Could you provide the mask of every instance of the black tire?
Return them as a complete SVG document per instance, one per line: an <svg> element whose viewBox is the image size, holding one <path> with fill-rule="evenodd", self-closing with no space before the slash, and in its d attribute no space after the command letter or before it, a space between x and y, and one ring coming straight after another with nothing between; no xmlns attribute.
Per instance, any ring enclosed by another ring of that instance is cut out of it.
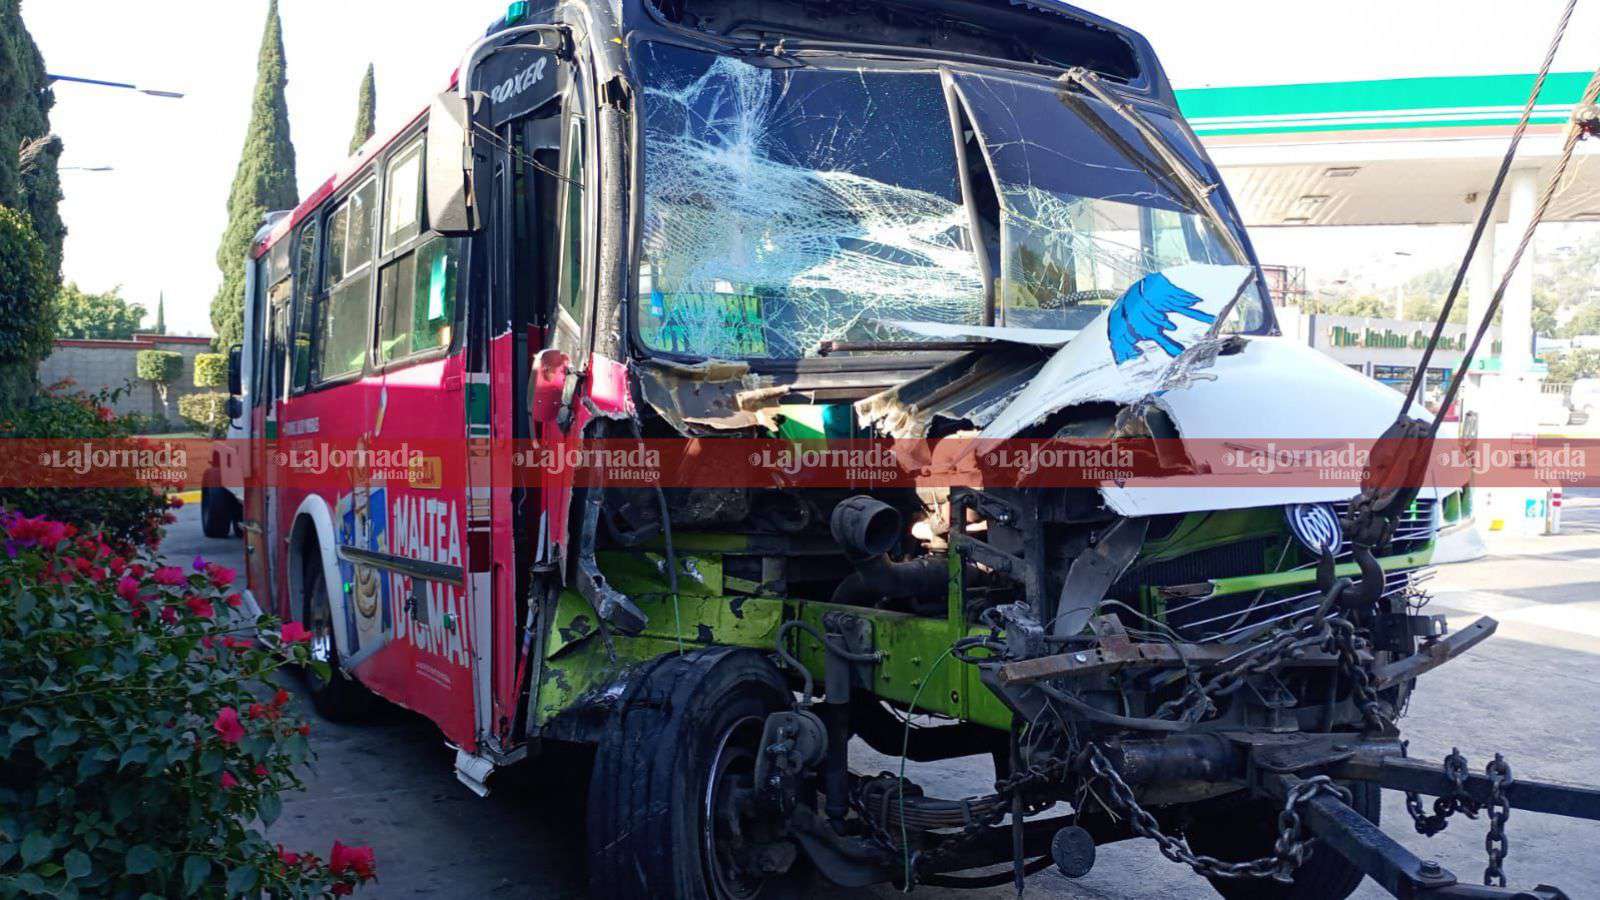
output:
<svg viewBox="0 0 1600 900"><path fill-rule="evenodd" d="M801 858L788 873L763 878L738 871L725 825L712 809L727 810L728 791L745 785L767 715L790 705L792 695L771 662L755 651L721 647L659 659L632 682L607 725L598 747L589 790L588 834L591 896L603 900L672 897L687 900L763 897L773 898L798 891L808 864ZM745 835L753 835L775 823L752 824L741 818ZM773 831L760 837L770 844Z"/></svg>
<svg viewBox="0 0 1600 900"><path fill-rule="evenodd" d="M1335 852L1319 843L1315 845L1311 856L1295 873L1292 885L1266 879L1209 879L1218 895L1233 900L1343 900L1356 890L1364 876L1361 871ZM1231 808L1224 814L1194 821L1188 830L1188 842L1195 852L1228 861L1239 861L1270 855L1274 848L1279 805L1262 802L1253 802ZM1348 783L1343 785L1352 792L1351 807L1375 825L1380 822L1381 788L1367 783Z"/></svg>
<svg viewBox="0 0 1600 900"><path fill-rule="evenodd" d="M329 675L325 680L310 666L304 669L309 694L318 713L328 720L339 722L359 721L370 713L373 703L373 694L342 669L337 643L334 637L331 609L321 559L314 547L305 560L304 625L311 633L311 654L313 659L328 663Z"/></svg>
<svg viewBox="0 0 1600 900"><path fill-rule="evenodd" d="M208 538L220 539L232 536L235 524L238 518L237 502L231 493L224 488L218 487L203 487L201 491L201 521L203 534Z"/></svg>

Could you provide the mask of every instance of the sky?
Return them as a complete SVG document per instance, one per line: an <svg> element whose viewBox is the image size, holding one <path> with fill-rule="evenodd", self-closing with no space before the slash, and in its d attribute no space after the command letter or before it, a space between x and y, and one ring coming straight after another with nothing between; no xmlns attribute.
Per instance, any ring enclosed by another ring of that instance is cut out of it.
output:
<svg viewBox="0 0 1600 900"><path fill-rule="evenodd" d="M220 280L215 251L226 221L226 201L245 133L267 0L23 0L23 15L53 74L90 77L185 93L183 100L155 99L137 93L58 83L52 125L65 142L64 167L113 166L113 172L64 171L65 277L94 292L121 285L125 296L154 310L157 296L165 293L168 332L210 334L208 308ZM1354 0L1332 5L1274 0L1083 0L1081 6L1139 29L1152 41L1177 88L1416 76L1530 72L1536 69L1565 0L1519 0L1512 16L1503 0ZM507 7L497 0L280 0L288 69L288 101L302 197L323 181L344 161L354 123L359 82L369 61L377 68L379 133L397 128L425 107L430 96L444 88L463 51ZM1421 229L1258 229L1252 233L1262 260L1309 265L1318 274L1380 265L1400 278L1452 261L1466 241L1464 228ZM1600 62L1600 2L1581 2L1555 66L1557 72L1590 69ZM1397 266L1392 248L1397 240L1408 241L1414 253Z"/></svg>

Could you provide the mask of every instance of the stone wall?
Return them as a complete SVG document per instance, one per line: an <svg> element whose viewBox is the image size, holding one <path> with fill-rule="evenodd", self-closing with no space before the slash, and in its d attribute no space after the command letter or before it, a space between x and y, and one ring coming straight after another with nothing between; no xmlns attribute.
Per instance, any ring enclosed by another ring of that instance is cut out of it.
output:
<svg viewBox="0 0 1600 900"><path fill-rule="evenodd" d="M133 388L113 405L118 413L163 414L160 398L154 386L136 376L136 355L143 350L160 350L178 352L184 356L183 370L176 381L169 385L166 415L175 430L187 430L188 426L178 416L178 397L207 390L194 386L194 359L198 354L211 352L210 338L140 334L129 340L91 340L59 339L55 341L52 353L40 364L39 383L46 387L69 378L75 384L72 389L96 393L104 389L115 389L131 383Z"/></svg>

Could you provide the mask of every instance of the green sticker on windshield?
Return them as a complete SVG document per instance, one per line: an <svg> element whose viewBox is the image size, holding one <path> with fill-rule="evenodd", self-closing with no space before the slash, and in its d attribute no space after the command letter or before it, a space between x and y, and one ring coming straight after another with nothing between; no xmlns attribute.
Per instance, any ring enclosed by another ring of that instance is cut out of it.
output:
<svg viewBox="0 0 1600 900"><path fill-rule="evenodd" d="M671 293L651 292L648 301L648 313L643 322L647 344L672 352L704 356L731 357L766 356L767 349L761 299L753 294L721 293Z"/></svg>

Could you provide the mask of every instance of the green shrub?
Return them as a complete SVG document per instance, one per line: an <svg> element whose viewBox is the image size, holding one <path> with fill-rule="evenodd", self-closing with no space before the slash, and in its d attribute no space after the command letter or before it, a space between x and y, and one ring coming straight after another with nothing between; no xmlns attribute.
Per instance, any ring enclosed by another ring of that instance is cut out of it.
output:
<svg viewBox="0 0 1600 900"><path fill-rule="evenodd" d="M136 374L138 378L159 385L168 385L175 381L181 374L183 366L183 356L178 351L146 350L136 353Z"/></svg>
<svg viewBox="0 0 1600 900"><path fill-rule="evenodd" d="M221 437L225 435L229 422L226 412L226 405L229 395L218 392L206 392L189 395L179 398L178 405L179 414L194 427L212 437Z"/></svg>
<svg viewBox="0 0 1600 900"><path fill-rule="evenodd" d="M319 897L345 893L374 876L372 851L335 844L328 860L272 846L253 823L271 824L282 811L281 792L303 787L297 771L310 757L306 726L289 714L287 693L266 680L287 663L309 664L308 631L294 622L280 628L267 616L254 623L266 646L243 636L229 608L238 604L233 571L197 558L191 571L163 566L153 555L124 559L97 537L78 533L65 524L12 512L0 518L12 556L0 556L0 580L9 601L0 605L0 720L9 723L0 733L0 896Z"/></svg>
<svg viewBox="0 0 1600 900"><path fill-rule="evenodd" d="M219 353L207 353L197 355L194 360L194 383L197 387L220 388L227 388L227 355Z"/></svg>
<svg viewBox="0 0 1600 900"><path fill-rule="evenodd" d="M108 541L123 547L154 543L169 516L166 499L150 487L58 489L54 488L11 487L0 489L0 505L47 516L84 530L102 533ZM0 443L7 439L114 440L130 436L138 423L129 418L116 416L109 406L125 391L105 391L93 396L83 392L68 393L71 383L62 382L27 400L0 421Z"/></svg>
<svg viewBox="0 0 1600 900"><path fill-rule="evenodd" d="M181 375L183 365L183 355L174 351L146 350L136 353L136 373L137 377L154 385L162 405L163 416L167 415L170 385Z"/></svg>
<svg viewBox="0 0 1600 900"><path fill-rule="evenodd" d="M54 334L53 304L56 287L56 273L50 270L46 249L26 216L8 208L0 207L0 365L33 364L48 354Z"/></svg>

